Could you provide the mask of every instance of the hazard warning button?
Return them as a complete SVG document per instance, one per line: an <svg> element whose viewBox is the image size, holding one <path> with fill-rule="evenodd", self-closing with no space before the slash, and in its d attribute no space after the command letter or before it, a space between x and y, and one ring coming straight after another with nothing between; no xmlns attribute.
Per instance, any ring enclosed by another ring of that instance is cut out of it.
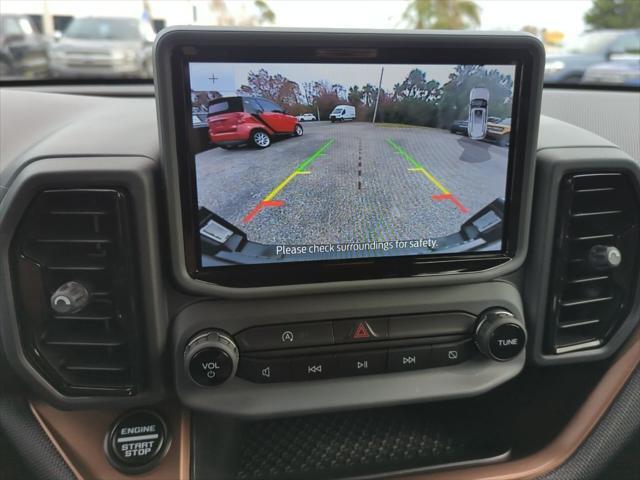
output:
<svg viewBox="0 0 640 480"><path fill-rule="evenodd" d="M361 319L333 321L333 327L335 343L352 343L356 342L380 340L388 338L388 321L386 317Z"/></svg>

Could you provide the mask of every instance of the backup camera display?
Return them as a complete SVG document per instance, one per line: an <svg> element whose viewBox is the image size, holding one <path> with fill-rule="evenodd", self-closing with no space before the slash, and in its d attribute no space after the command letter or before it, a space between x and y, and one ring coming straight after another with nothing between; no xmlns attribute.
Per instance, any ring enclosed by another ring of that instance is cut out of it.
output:
<svg viewBox="0 0 640 480"><path fill-rule="evenodd" d="M443 255L503 251L503 222L507 189L515 65L280 64L224 63L190 63L188 69L191 103L190 148L194 155L201 259L202 268L230 265L353 259L415 255Z"/></svg>

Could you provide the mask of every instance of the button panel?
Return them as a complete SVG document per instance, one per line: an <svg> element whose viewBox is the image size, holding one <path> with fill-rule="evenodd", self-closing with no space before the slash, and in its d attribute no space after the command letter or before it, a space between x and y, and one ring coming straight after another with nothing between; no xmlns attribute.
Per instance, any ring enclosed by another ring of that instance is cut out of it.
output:
<svg viewBox="0 0 640 480"><path fill-rule="evenodd" d="M400 372L455 365L468 360L477 352L472 336L476 317L464 312L441 312L443 313L411 314L388 317L386 316L265 326L249 328L234 336L242 355L237 376L252 382L267 383L309 380Z"/></svg>
<svg viewBox="0 0 640 480"><path fill-rule="evenodd" d="M245 357L241 359L238 376L249 381L259 383L268 383L292 381L302 381L331 378L409 371L457 364L469 359L477 352L472 339L463 341L443 344L421 345L406 347L331 353L324 354L273 358Z"/></svg>

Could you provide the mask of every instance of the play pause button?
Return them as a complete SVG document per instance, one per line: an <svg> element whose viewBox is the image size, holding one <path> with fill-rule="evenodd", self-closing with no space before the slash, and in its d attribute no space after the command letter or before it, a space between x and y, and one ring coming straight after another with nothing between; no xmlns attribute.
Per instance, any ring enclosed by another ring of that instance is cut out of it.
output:
<svg viewBox="0 0 640 480"><path fill-rule="evenodd" d="M386 351L371 351L348 353L338 355L339 365L339 371L341 375L350 376L370 374L382 372L386 370Z"/></svg>

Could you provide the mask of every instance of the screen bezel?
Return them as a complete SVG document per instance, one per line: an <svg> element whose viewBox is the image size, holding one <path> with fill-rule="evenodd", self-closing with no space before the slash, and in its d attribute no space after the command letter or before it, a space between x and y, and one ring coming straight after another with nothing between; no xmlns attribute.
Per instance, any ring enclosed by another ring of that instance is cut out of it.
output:
<svg viewBox="0 0 640 480"><path fill-rule="evenodd" d="M344 281L422 278L437 275L483 272L511 262L522 249L522 216L528 194L526 174L530 170L531 133L536 131L532 121L539 108L538 72L541 54L538 40L525 36L476 36L480 41L472 40L472 35L446 35L334 32L234 31L213 31L205 32L172 32L184 34L181 42L174 41L168 58L171 77L171 96L175 133L175 149L172 153L177 162L182 234L186 272L190 278L227 287L240 288L279 286ZM188 146L192 132L188 77L188 62L321 63L412 64L457 64L516 65L512 121L512 137L510 142L505 219L503 227L503 250L499 252L467 253L436 255L382 257L342 260L307 261L253 265L222 266L203 269L200 265L200 245L197 224L197 204L194 157Z"/></svg>

